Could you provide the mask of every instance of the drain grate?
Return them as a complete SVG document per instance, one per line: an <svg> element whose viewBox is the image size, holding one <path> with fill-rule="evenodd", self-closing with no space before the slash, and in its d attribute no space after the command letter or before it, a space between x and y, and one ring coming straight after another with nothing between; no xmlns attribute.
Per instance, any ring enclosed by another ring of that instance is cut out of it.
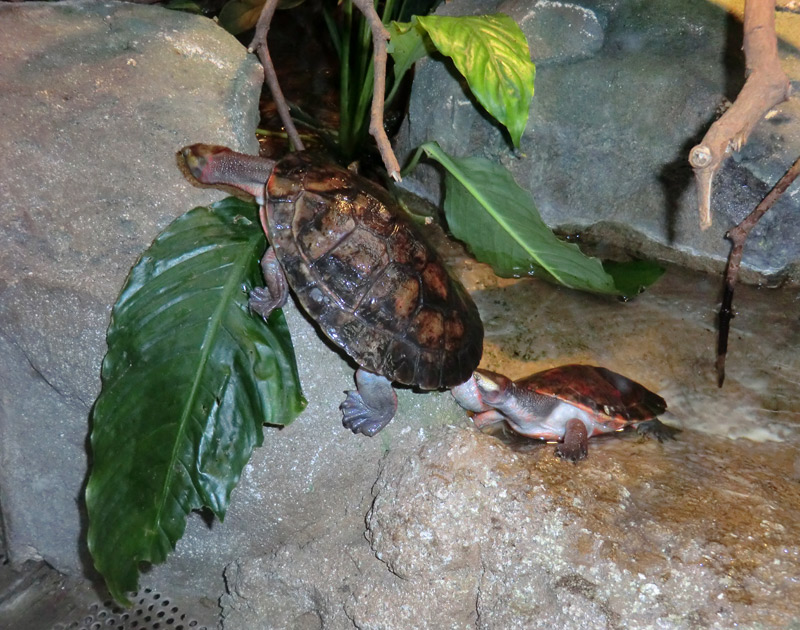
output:
<svg viewBox="0 0 800 630"><path fill-rule="evenodd" d="M169 598L150 588L146 588L140 592L134 593L130 599L135 602L131 609L124 609L110 601L92 604L79 620L68 623L59 623L53 626L51 630L210 630L207 626L202 625L181 611Z"/></svg>

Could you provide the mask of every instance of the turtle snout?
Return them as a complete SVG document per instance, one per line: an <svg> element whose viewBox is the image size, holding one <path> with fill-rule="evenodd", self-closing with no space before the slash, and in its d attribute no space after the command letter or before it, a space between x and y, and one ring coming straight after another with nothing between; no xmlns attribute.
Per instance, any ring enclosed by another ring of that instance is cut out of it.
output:
<svg viewBox="0 0 800 630"><path fill-rule="evenodd" d="M475 412L480 412L486 410L487 406L483 404L481 392L477 384L475 374L465 382L450 389L451 393L459 405L468 411Z"/></svg>
<svg viewBox="0 0 800 630"><path fill-rule="evenodd" d="M490 407L494 407L504 401L507 397L512 383L510 379L500 374L484 370L479 370L474 373L474 379L482 401L486 405Z"/></svg>

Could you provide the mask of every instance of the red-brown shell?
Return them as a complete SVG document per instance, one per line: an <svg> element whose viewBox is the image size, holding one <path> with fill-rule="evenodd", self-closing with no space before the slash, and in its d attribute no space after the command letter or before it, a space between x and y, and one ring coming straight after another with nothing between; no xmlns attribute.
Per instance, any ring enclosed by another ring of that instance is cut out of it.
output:
<svg viewBox="0 0 800 630"><path fill-rule="evenodd" d="M665 412L667 407L665 400L641 385L619 374L605 368L588 365L570 364L546 370L516 381L516 385L544 396L548 396L560 399L582 408L593 414L597 422L615 424L621 427L627 424L649 420Z"/></svg>
<svg viewBox="0 0 800 630"><path fill-rule="evenodd" d="M326 335L365 369L384 376L394 382L431 389L452 387L468 379L480 361L484 331L476 306L462 285L450 275L440 258L384 191L365 179L335 165L321 162L304 153L292 153L277 164L267 184L269 240L299 301Z"/></svg>

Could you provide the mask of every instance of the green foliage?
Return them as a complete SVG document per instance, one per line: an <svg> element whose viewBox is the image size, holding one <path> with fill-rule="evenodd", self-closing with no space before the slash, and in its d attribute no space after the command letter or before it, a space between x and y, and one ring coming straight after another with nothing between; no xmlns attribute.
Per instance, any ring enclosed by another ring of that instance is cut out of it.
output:
<svg viewBox="0 0 800 630"><path fill-rule="evenodd" d="M219 24L231 33L237 35L250 29L255 27L259 16L266 0L231 0L222 7L218 16Z"/></svg>
<svg viewBox="0 0 800 630"><path fill-rule="evenodd" d="M222 7L219 13L218 17L220 25L234 35L238 35L255 27L266 0L231 0ZM278 9L289 9L298 6L306 0L280 0L277 6Z"/></svg>
<svg viewBox="0 0 800 630"><path fill-rule="evenodd" d="M390 36L390 40L387 45L387 51L393 59L393 68L395 85L399 83L416 61L436 51L435 47L431 39L427 37L425 31L415 19L414 21L405 23L393 21L387 26Z"/></svg>
<svg viewBox="0 0 800 630"><path fill-rule="evenodd" d="M342 155L348 162L359 152L368 136L370 108L374 84L374 69L372 61L372 35L368 24L359 11L354 12L351 0L343 0L338 22L329 13L325 14L329 32L340 61L340 122L337 142ZM382 3L375 3L383 24L389 28L392 20L407 20L417 13L427 13L437 4L439 0L405 0L398 2L388 0ZM399 72L396 65L393 75L387 76L387 94L385 102L388 106L395 97L406 71L410 68L413 61ZM419 47L425 44L409 39L409 44ZM389 48L394 44L390 40Z"/></svg>
<svg viewBox="0 0 800 630"><path fill-rule="evenodd" d="M534 86L535 69L524 34L513 19L503 14L494 15L451 17L428 16L415 19L425 29L438 50L452 59L455 66L466 79L471 91L482 106L509 130L514 146L518 147L527 122Z"/></svg>
<svg viewBox="0 0 800 630"><path fill-rule="evenodd" d="M85 497L89 516L88 544L95 563L116 600L125 601L125 592L137 589L139 562L162 563L184 532L188 512L206 506L222 520L231 494L254 447L263 442L263 424L287 425L304 407L293 351L282 312L274 311L267 325L248 311L248 290L262 281L258 260L266 245L261 228L252 220L254 205L230 198L207 208L197 208L177 219L160 235L132 269L113 311L107 338L109 348L102 367L103 388L93 411L91 441L93 462Z"/></svg>
<svg viewBox="0 0 800 630"><path fill-rule="evenodd" d="M602 294L632 295L659 277L658 267L645 263L613 263L614 275L608 273L599 259L585 256L576 245L559 240L542 220L529 193L517 185L510 173L501 165L477 157L457 158L449 156L434 141L421 146L420 150L440 163L446 170L446 193L444 208L450 230L455 237L465 242L478 260L488 263L498 275L514 277L535 274L568 287Z"/></svg>
<svg viewBox="0 0 800 630"><path fill-rule="evenodd" d="M513 144L518 147L528 119L529 110L534 90L535 69L525 37L518 25L507 15L494 15L449 17L431 16L425 17L415 16L411 23L391 23L389 30L392 38L388 50L394 60L395 82L419 59L435 50L451 58L458 71L464 76L471 91L480 104L509 131Z"/></svg>

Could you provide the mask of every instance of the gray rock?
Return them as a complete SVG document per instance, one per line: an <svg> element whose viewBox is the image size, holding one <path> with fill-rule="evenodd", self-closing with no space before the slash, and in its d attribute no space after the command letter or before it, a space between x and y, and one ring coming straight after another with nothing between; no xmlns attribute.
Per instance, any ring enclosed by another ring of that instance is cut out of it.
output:
<svg viewBox="0 0 800 630"><path fill-rule="evenodd" d="M748 446L703 436L663 445L650 441L610 439L589 460L577 466L555 459L550 448L525 446L519 451L489 436L456 427L438 431L414 453L397 450L388 454L373 492L374 498L367 520L367 534L374 557L368 556L365 541L345 540L336 532L306 545L279 548L259 558L243 558L226 570L229 594L223 598L225 630L286 628L367 629L414 628L673 628L788 627L797 621L795 576L798 569L796 474L789 459L779 464L787 478L765 487L764 468L783 450L775 445ZM698 458L737 461L737 475L724 479L708 476ZM708 506L713 504L715 517L709 519Z"/></svg>
<svg viewBox="0 0 800 630"><path fill-rule="evenodd" d="M325 524L253 557L241 556L225 570L228 593L222 599L225 630L293 627L382 629L419 628L682 628L789 627L800 620L793 602L800 594L794 576L800 567L800 495L795 491L800 472L800 364L791 341L797 335L796 290L739 289L726 387L718 389L714 377L713 300L719 281L701 275L673 270L647 293L626 304L558 288L542 282L497 280L482 265L466 265L469 281L487 327L483 366L515 378L564 362L600 364L632 377L665 397L670 408L665 421L684 428L675 441L662 444L627 434L591 439L589 458L577 466L554 457L553 446L500 434L498 438L455 428L428 434L419 446L392 449L382 461L371 493L345 514L341 508L331 513Z"/></svg>
<svg viewBox="0 0 800 630"><path fill-rule="evenodd" d="M309 407L295 423L282 430L268 429L265 443L246 467L223 524L192 515L185 535L166 562L143 575L142 584L191 602L213 617L220 592L226 629L292 628L593 627L670 628L790 625L798 572L800 363L795 350L797 292L739 289L726 387L719 391L713 379L714 304L717 280L673 272L650 291L627 305L531 281L505 282L463 258L458 262L487 325L484 365L515 377L568 360L604 364L663 394L684 434L668 445L617 437L593 441L589 460L576 467L554 459L549 446L500 443L490 437L437 426L466 423L450 396L400 391L400 416L374 440L355 438L341 428L337 406L352 383L352 368L320 341L310 323L290 305L286 309ZM174 151L191 141L221 142L251 152L260 74L239 44L207 20L142 5L67 2L0 5L0 112L4 150L0 156L0 491L5 548L15 563L39 556L73 576L87 570L81 500L86 471L89 410L100 389L99 375L109 311L132 263L163 227L186 210L222 196L187 185L174 166ZM609 1L586 4L605 28L621 15L626 4ZM590 39L570 49L574 66L592 62ZM673 36L666 28L624 40L631 46Z"/></svg>
<svg viewBox="0 0 800 630"><path fill-rule="evenodd" d="M566 3L540 0L534 3L505 2L496 7L499 12L507 14L515 20L525 35L531 50L536 52L536 64L540 67L547 64L563 63L593 56L602 48L604 40L604 32L601 19L596 12L582 6Z"/></svg>
<svg viewBox="0 0 800 630"><path fill-rule="evenodd" d="M253 149L256 144L238 131L255 121L260 70L233 38L224 37L210 21L179 13L118 3L87 2L33 3L0 5L0 117L2 121L0 252L0 376L3 384L0 405L0 490L7 552L15 563L39 555L59 569L72 573L80 571L85 523L79 508L87 463L88 414L100 387L99 374L110 308L128 270L153 237L176 216L212 197L183 181L175 166L174 152L191 139L207 138Z"/></svg>
<svg viewBox="0 0 800 630"><path fill-rule="evenodd" d="M127 273L140 254L168 223L189 209L225 197L223 192L193 188L176 168L175 151L197 141L225 144L254 154L261 67L236 40L208 19L149 6L87 2L0 4L0 112L4 150L0 156L0 370L0 500L6 553L15 564L39 557L70 575L92 572L85 548L86 519L83 506L90 410L100 390L100 369L110 311ZM183 595L214 602L223 590L222 568L240 554L255 555L303 531L310 537L342 511L349 514L373 484L381 455L400 441L418 442L431 425L463 420L463 415L449 396L401 391L398 419L376 439L357 438L343 428L338 407L345 389L353 388L352 367L320 340L312 325L289 304L286 310L309 406L301 418L284 430L267 429L266 446L255 453L234 495L225 522L210 524L194 513L174 555L144 575L141 582L172 596Z"/></svg>
<svg viewBox="0 0 800 630"><path fill-rule="evenodd" d="M781 105L757 126L745 150L726 162L716 181L713 200L714 227L704 232L699 231L693 175L685 158L725 104L739 91L744 75L735 24L729 14L711 3L675 2L655 4L634 0L566 3L499 0L490 3L471 1L442 4L437 12L442 15L485 13L500 10L522 22L537 69L535 93L519 155L513 154L507 134L477 106L444 59L424 59L417 65L408 118L397 141L401 163L421 143L436 139L445 151L457 156L475 155L505 164L520 185L530 191L545 221L552 227L581 235L584 242L618 247L633 255L671 261L702 270L720 271L730 248L723 234L750 212L800 153L800 101L795 97ZM750 237L744 258L745 279L797 277L800 246L791 228L800 213L800 197L790 192L765 216ZM439 171L426 165L413 172L410 187L437 202L442 186ZM796 88L800 83L800 53L789 45L779 47L783 65Z"/></svg>

